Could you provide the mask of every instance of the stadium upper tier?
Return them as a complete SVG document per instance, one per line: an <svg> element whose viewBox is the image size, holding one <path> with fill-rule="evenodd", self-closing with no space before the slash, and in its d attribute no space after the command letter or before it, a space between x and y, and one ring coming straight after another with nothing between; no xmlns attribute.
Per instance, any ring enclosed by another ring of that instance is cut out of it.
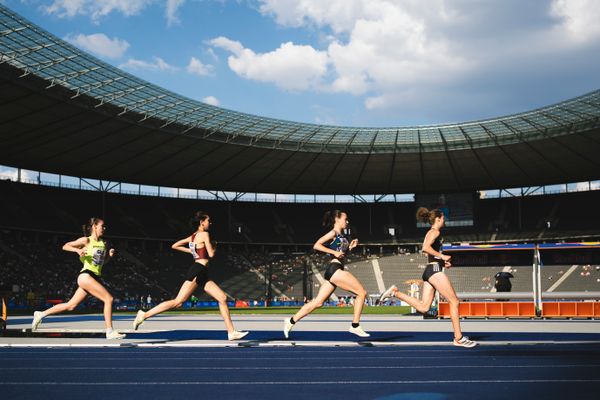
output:
<svg viewBox="0 0 600 400"><path fill-rule="evenodd" d="M51 172L130 182L169 186L198 187L200 181L176 175L190 165L180 153L200 143L203 150L189 156L190 161L204 156L208 170L213 171L228 162L228 173L203 182L203 188L238 191L262 191L288 193L404 193L440 190L467 190L597 179L598 164L595 152L599 146L600 90L544 108L504 117L453 124L407 127L374 128L332 126L293 122L252 115L216 107L181 96L135 77L76 48L0 5L0 82L4 94L0 96L0 135L5 144L0 163ZM177 166L161 169L162 176L143 175L141 165L128 175L121 171L106 171L103 165L74 168L58 158L69 158L65 137L74 135L65 131L78 125L78 140L96 139L101 133L112 146L99 151L121 149L137 156L164 145L151 164L171 156L181 161ZM31 146L39 142L46 147L37 154L31 152ZM243 176L246 168L256 168L255 177ZM138 142L141 135L150 140L146 147ZM338 172L344 169L350 177L342 178ZM151 141L152 136L163 135L161 140ZM570 157L563 162L553 159L558 157ZM573 162L582 162L578 169L572 166ZM322 178L311 179L316 174Z"/></svg>
<svg viewBox="0 0 600 400"><path fill-rule="evenodd" d="M85 94L96 100L97 108L107 103L120 107L122 113L135 112L142 116L140 122L150 118L160 119L164 122L163 126L178 125L182 134L213 136L215 140L224 140L259 146L291 148L308 148L325 145L332 151L347 152L368 152L372 151L393 152L396 145L409 149L438 150L442 148L459 148L494 145L498 142L508 143L586 130L593 126L600 115L600 90L580 97L537 110L499 118L454 124L426 126L377 128L332 126L293 122L251 115L216 107L181 96L132 76L81 51L2 7L0 46L2 61L20 69L26 74L34 74L47 80L53 85L60 85L75 92L75 97Z"/></svg>

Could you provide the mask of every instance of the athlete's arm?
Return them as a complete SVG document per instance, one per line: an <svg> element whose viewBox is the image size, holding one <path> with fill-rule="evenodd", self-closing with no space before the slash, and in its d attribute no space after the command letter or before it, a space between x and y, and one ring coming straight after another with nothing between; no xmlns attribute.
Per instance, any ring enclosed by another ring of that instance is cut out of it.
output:
<svg viewBox="0 0 600 400"><path fill-rule="evenodd" d="M115 254L115 250L114 248L110 248L106 255L105 259L104 264L105 265L113 258Z"/></svg>
<svg viewBox="0 0 600 400"><path fill-rule="evenodd" d="M451 257L447 255L443 255L443 254L433 249L432 245L437 238L441 233L437 230L431 229L426 235L423 244L422 251L425 253L437 258L445 261L450 260Z"/></svg>
<svg viewBox="0 0 600 400"><path fill-rule="evenodd" d="M65 251L74 252L78 254L81 257L86 255L86 246L88 243L88 238L86 237L80 237L80 238L74 241L68 242L63 245L62 249Z"/></svg>
<svg viewBox="0 0 600 400"><path fill-rule="evenodd" d="M187 253L191 253L191 251L188 246L188 244L191 240L191 236L187 236L189 237L180 240L173 244L171 247L175 250Z"/></svg>
<svg viewBox="0 0 600 400"><path fill-rule="evenodd" d="M316 241L314 245L313 244L313 249L329 254L333 255L334 257L339 258L343 257L344 253L339 251L335 251L325 246L323 244L334 239L335 235L335 230L331 230L331 231L324 235Z"/></svg>

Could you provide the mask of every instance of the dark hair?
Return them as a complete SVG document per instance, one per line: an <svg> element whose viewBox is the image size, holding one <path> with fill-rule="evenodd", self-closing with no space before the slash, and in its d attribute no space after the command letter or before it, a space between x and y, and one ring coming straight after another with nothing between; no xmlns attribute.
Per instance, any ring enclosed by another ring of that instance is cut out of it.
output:
<svg viewBox="0 0 600 400"><path fill-rule="evenodd" d="M190 220L190 224L193 228L197 228L199 224L208 218L209 216L206 212L202 211L197 211L194 215Z"/></svg>
<svg viewBox="0 0 600 400"><path fill-rule="evenodd" d="M103 219L98 217L91 217L87 222L87 223L82 226L83 233L86 237L91 235L92 227L98 223L98 222L103 221Z"/></svg>
<svg viewBox="0 0 600 400"><path fill-rule="evenodd" d="M346 213L345 211L339 210L326 211L323 217L322 223L324 227L331 228L332 228L335 223L335 219L341 217L341 215Z"/></svg>
<svg viewBox="0 0 600 400"><path fill-rule="evenodd" d="M425 223L429 222L432 226L435 222L435 218L440 218L444 215L442 211L439 209L428 210L428 209L424 207L420 207L417 211L416 216L417 221L419 221Z"/></svg>

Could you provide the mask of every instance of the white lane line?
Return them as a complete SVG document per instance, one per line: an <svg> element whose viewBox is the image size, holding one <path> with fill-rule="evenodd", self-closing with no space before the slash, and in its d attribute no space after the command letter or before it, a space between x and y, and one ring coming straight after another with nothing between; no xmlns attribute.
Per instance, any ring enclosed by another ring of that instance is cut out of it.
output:
<svg viewBox="0 0 600 400"><path fill-rule="evenodd" d="M220 386L227 385L249 385L253 386L262 385L324 385L343 384L348 385L396 384L449 384L472 383L545 383L549 384L554 383L595 383L600 382L600 379L471 379L469 380L401 380L353 381L351 380L345 381L250 381L246 382L240 381L197 382L197 381L150 382L54 382L56 381L36 382L2 382L2 385L23 386L39 385L60 386L124 386L129 385L144 386L181 385L216 385Z"/></svg>
<svg viewBox="0 0 600 400"><path fill-rule="evenodd" d="M422 349L391 348L387 349L371 350L367 347L361 347L360 353L356 353L356 348L341 348L334 350L307 350L303 348L300 350L298 346L292 347L281 348L273 346L259 349L257 354L280 354L284 353L307 354L312 353L323 354L321 353L350 354L355 355L368 353L385 354L395 353L393 354L433 352L436 353L451 352L456 353L457 349L434 349L430 348ZM54 349L49 349L45 351L29 350L23 351L19 350L12 350L2 353L3 356L26 354L46 354L52 356L62 354L66 355L81 354L93 354L98 355L115 354L124 355L123 350L112 351L114 349L105 350L101 352L97 351L89 351L69 350L64 352L62 348ZM226 351L180 351L176 350L168 351L162 351L158 349L166 346L162 346L155 350L150 350L152 355L162 354L173 355L179 354L192 355L197 355L204 354L208 355L219 354L234 354L233 352L237 350L247 351L246 347L236 347ZM134 346L127 349L132 349L136 350ZM257 349L257 347L252 348Z"/></svg>
<svg viewBox="0 0 600 400"><path fill-rule="evenodd" d="M289 367L282 366L266 367L103 367L88 366L84 367L0 367L1 371L20 370L34 370L38 371L49 370L62 370L66 371L71 370L87 370L91 371L108 370L161 370L241 370L339 370L340 366L309 366L303 367L299 366ZM360 369L431 369L432 367L439 368L579 368L584 368L599 367L600 364L562 364L536 365L443 365L437 364L434 366L430 365L424 366L344 366L343 370Z"/></svg>
<svg viewBox="0 0 600 400"><path fill-rule="evenodd" d="M357 343L320 343L316 342L250 343L245 345L214 343L133 343L126 345L112 344L73 344L69 343L59 344L51 342L47 343L0 343L0 349L23 348L46 348L50 349L54 348L58 349L75 348L106 348L141 349L164 348L261 348L261 349L286 347L291 348L320 347L343 347L348 349L357 347L362 348L367 346L372 347L384 348L429 347L452 347L451 342L411 342L407 343L379 342L369 342L362 345ZM520 346L543 345L565 345L600 344L600 340L588 340L584 341L504 341L478 342L478 347L501 346Z"/></svg>
<svg viewBox="0 0 600 400"><path fill-rule="evenodd" d="M12 359L16 361L34 361L39 362L43 360L47 360L56 362L65 361L97 362L108 361L121 361L125 362L130 361L197 361L201 360L208 361L214 361L216 357L157 357L141 355L137 357L133 357L129 354L124 357L87 357L83 359L79 357L43 358L37 357L23 357ZM275 361L279 360L283 361L294 360L299 360L299 355L292 357L225 357L218 359L221 361L233 361L256 360ZM337 361L348 360L385 360L387 359L398 360L399 355L387 356L365 356L350 355L341 357L329 357ZM462 356L458 354L452 355L452 358L464 360L469 359L497 359L499 355L495 354L491 355L475 353L471 353ZM449 355L431 356L419 356L402 356L402 359L447 359ZM543 358L556 357L554 354L536 354L537 357ZM302 357L302 360L322 360L324 357ZM525 358L530 357L530 355L511 355L512 358Z"/></svg>

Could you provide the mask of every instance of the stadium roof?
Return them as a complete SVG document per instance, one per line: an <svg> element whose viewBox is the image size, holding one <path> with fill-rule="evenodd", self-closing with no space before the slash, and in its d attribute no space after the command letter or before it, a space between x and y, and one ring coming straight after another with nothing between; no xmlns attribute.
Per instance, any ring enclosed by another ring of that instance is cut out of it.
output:
<svg viewBox="0 0 600 400"><path fill-rule="evenodd" d="M60 174L152 185L247 192L304 193L395 193L464 191L594 180L600 178L600 90L537 110L491 119L453 124L407 127L371 128L318 125L267 118L219 108L184 97L144 81L103 62L56 37L0 5L0 164Z"/></svg>

